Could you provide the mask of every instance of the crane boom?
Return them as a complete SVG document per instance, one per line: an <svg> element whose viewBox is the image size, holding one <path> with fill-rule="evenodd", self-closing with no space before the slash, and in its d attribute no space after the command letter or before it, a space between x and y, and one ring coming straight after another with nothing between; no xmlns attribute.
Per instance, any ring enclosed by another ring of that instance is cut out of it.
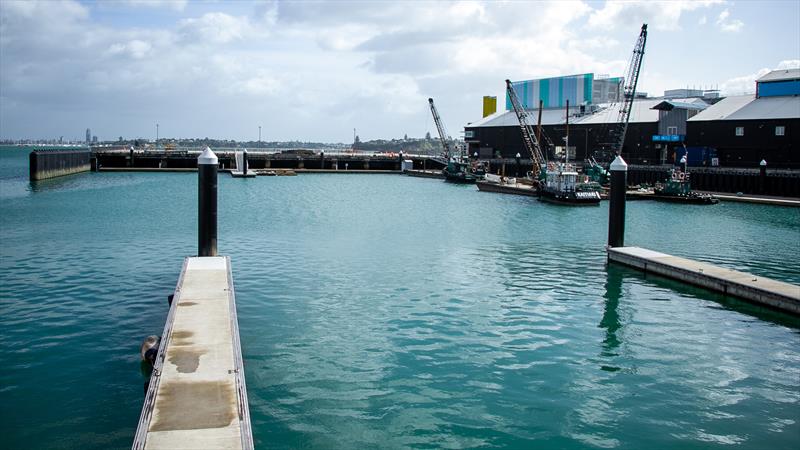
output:
<svg viewBox="0 0 800 450"><path fill-rule="evenodd" d="M534 131L533 127L528 121L528 115L521 103L512 85L511 80L506 80L507 93L513 108L518 119L522 135L524 145L530 155L532 165L533 177L537 178L542 169L546 165L546 161L541 150L540 144Z"/></svg>
<svg viewBox="0 0 800 450"><path fill-rule="evenodd" d="M446 161L450 159L450 149L448 141L448 137L442 121L435 106L433 98L428 99L430 107L438 132L441 142L443 150L443 155Z"/></svg>
<svg viewBox="0 0 800 450"><path fill-rule="evenodd" d="M631 113L642 62L644 54L647 35L647 24L643 24L630 61L625 74L624 82L623 101L618 113L616 122L617 128L614 132L612 144L612 150L618 155L621 153L624 142Z"/></svg>

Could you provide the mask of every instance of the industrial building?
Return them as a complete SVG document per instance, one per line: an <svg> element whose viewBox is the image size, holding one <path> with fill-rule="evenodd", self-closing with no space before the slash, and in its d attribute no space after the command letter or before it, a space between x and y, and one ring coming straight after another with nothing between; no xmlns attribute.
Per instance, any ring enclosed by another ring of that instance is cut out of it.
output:
<svg viewBox="0 0 800 450"><path fill-rule="evenodd" d="M756 167L763 158L772 167L800 168L800 69L772 71L757 80L756 94L726 97L687 120L686 146L708 146L715 148L720 166L739 167Z"/></svg>
<svg viewBox="0 0 800 450"><path fill-rule="evenodd" d="M771 72L758 80L755 95L719 98L719 92L688 89L669 90L660 98L635 98L621 154L631 164L660 164L671 163L685 152L684 147L704 148L701 165L718 165L732 167L755 167L762 158L767 159L772 167L800 167L798 136L800 129L800 69ZM541 120L543 132L553 145L548 159L564 153L567 118L566 103L569 99L569 157L574 160L583 160L590 156L600 159L608 159L604 149L608 149L609 131L618 115L620 89L623 80L619 78L597 78L593 73L511 83L535 124L540 114L538 103L542 100ZM518 153L527 157L522 141L518 120L507 99L507 110L496 112L465 126L465 140L470 155L478 154L480 158L512 158Z"/></svg>

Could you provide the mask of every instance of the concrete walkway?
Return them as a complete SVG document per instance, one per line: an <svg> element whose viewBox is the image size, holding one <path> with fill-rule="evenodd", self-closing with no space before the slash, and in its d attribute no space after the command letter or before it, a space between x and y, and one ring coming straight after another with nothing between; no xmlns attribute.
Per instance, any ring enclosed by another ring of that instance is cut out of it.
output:
<svg viewBox="0 0 800 450"><path fill-rule="evenodd" d="M699 192L713 195L723 201L728 201L752 203L775 205L779 206L800 207L800 199L789 197L765 196L763 195L747 194L738 195L733 193L725 193L706 191L697 191Z"/></svg>
<svg viewBox="0 0 800 450"><path fill-rule="evenodd" d="M253 444L239 339L234 293L229 257L192 257L185 260L170 310L133 445L133 449L175 449L180 448L253 449Z"/></svg>
<svg viewBox="0 0 800 450"><path fill-rule="evenodd" d="M709 264L636 247L620 247L607 249L609 260L663 276L706 288L794 314L800 314L800 286L774 280Z"/></svg>

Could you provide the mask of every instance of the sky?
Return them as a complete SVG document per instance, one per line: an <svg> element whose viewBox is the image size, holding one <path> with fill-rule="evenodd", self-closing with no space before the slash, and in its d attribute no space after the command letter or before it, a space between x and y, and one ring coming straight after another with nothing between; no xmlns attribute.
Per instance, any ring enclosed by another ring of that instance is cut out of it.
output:
<svg viewBox="0 0 800 450"><path fill-rule="evenodd" d="M160 137L256 140L276 141L352 142L354 127L361 140L419 137L436 131L426 99L432 96L450 135L459 138L466 124L481 118L483 95L497 96L500 109L504 106L504 79L519 80L584 73L623 75L643 22L648 24L648 38L638 89L655 96L675 87L717 88L727 95L755 92L755 79L772 69L800 67L800 1L522 1L242 1L124 0L99 2L64 0L30 1L0 0L0 139L51 138L82 139L87 127L102 140L155 138L157 123Z"/></svg>

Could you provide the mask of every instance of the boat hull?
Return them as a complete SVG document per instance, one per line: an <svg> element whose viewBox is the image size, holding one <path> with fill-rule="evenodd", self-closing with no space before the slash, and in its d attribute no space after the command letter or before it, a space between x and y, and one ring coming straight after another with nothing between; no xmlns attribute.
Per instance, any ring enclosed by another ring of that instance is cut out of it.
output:
<svg viewBox="0 0 800 450"><path fill-rule="evenodd" d="M653 200L665 202L686 204L707 205L717 204L720 200L715 197L703 195L690 195L686 196L680 195L672 195L656 192L651 197Z"/></svg>
<svg viewBox="0 0 800 450"><path fill-rule="evenodd" d="M595 206L599 205L601 199L599 193L595 192L556 192L545 189L540 191L539 196L540 201L561 205L574 206Z"/></svg>
<svg viewBox="0 0 800 450"><path fill-rule="evenodd" d="M531 186L513 186L505 185L483 181L479 181L475 183L480 191L518 195L534 197L538 197L538 191Z"/></svg>
<svg viewBox="0 0 800 450"><path fill-rule="evenodd" d="M452 183L465 184L473 184L477 181L475 177L462 172L454 174L446 171L444 173L445 181Z"/></svg>

